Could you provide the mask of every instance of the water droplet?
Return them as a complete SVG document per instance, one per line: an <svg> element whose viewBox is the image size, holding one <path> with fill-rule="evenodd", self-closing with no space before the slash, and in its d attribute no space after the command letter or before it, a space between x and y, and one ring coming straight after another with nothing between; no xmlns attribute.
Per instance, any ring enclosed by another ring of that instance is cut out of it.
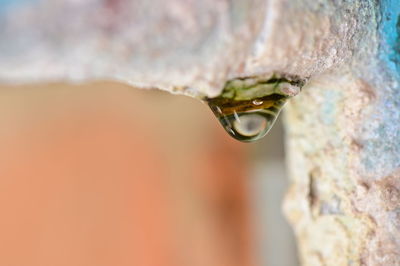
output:
<svg viewBox="0 0 400 266"><path fill-rule="evenodd" d="M286 101L286 97L281 95L274 94L257 100L263 104L255 105L252 100L250 101L231 101L223 99L212 99L207 102L220 122L227 132L233 137L241 141L248 142L257 140L265 136L272 127L281 109Z"/></svg>
<svg viewBox="0 0 400 266"><path fill-rule="evenodd" d="M285 79L270 78L272 80L258 79L251 77L252 81L245 82L246 79L228 81L221 95L215 98L205 98L206 101L217 118L228 134L238 140L245 142L251 142L259 139L265 136L273 126L283 106L289 98L297 94L300 90L301 83L292 82ZM243 84L251 84L250 87L243 87ZM251 98L250 96L252 92L257 97Z"/></svg>

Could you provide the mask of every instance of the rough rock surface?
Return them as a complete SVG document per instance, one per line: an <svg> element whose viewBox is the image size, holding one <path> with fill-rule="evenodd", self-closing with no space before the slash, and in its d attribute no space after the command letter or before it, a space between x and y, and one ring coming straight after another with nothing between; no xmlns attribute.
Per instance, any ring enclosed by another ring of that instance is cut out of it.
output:
<svg viewBox="0 0 400 266"><path fill-rule="evenodd" d="M169 0L136 1L124 0L63 0L7 1L0 14L0 80L7 83L61 80L72 81L81 81L95 79L117 80L141 87L163 89L191 94L204 93L211 95L218 94L228 76L238 74L259 30L263 9L264 1L254 0L247 1L211 0Z"/></svg>
<svg viewBox="0 0 400 266"><path fill-rule="evenodd" d="M213 96L218 95L227 79L244 76L281 72L305 78L327 69L349 57L354 49L353 37L356 30L357 22L354 14L361 8L345 1L275 0L208 0L204 1L190 0L154 0L150 1L106 0L54 0L18 1L4 0L0 6L0 82L7 83L41 82L58 80L77 81L96 79L116 80L147 88L155 87L179 93Z"/></svg>
<svg viewBox="0 0 400 266"><path fill-rule="evenodd" d="M400 6L394 1L381 1L381 5L371 10L370 19L363 22L370 23L365 30L365 42L370 48L376 47L367 53L363 50L355 51L352 62L318 76L314 76L300 96L294 99L287 112L286 118L289 160L292 182L285 204L285 211L295 230L299 243L303 265L400 265L400 121L400 76L398 56L400 35Z"/></svg>

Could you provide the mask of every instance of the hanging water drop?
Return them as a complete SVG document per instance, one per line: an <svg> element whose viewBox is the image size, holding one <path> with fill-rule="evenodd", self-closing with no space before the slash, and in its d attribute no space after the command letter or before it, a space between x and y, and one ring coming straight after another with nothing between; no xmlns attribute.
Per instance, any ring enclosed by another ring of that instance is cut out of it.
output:
<svg viewBox="0 0 400 266"><path fill-rule="evenodd" d="M274 76L268 79L260 77L238 78L227 82L221 95L215 98L206 98L205 100L226 131L233 137L238 140L245 142L251 142L259 139L265 136L273 126L283 106L289 98L298 94L304 82L300 80L284 78Z"/></svg>

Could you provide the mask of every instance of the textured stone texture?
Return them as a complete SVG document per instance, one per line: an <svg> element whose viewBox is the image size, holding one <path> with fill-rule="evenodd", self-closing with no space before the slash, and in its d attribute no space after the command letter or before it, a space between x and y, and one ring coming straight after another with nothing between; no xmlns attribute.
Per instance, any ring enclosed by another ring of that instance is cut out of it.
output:
<svg viewBox="0 0 400 266"><path fill-rule="evenodd" d="M285 211L295 230L299 242L301 258L304 265L400 265L400 221L399 217L400 197L400 74L398 70L398 49L399 31L396 27L400 13L400 6L390 1L382 1L381 6L371 9L363 23L370 23L354 37L373 49L355 51L351 62L321 75L313 77L301 95L294 99L287 112L289 167L291 172L292 184L285 203Z"/></svg>
<svg viewBox="0 0 400 266"><path fill-rule="evenodd" d="M217 96L226 80L236 77L279 72L306 77L324 70L348 58L354 49L354 36L357 24L354 14L360 9L359 5L339 1L281 0L222 0L218 1L176 0L129 1L125 0L62 0L8 1L1 4L0 21L0 81L4 83L17 83L60 80L77 81L96 79L110 79L129 83L140 87L165 89L173 92L200 95Z"/></svg>
<svg viewBox="0 0 400 266"><path fill-rule="evenodd" d="M192 0L154 0L150 1L112 0L39 0L35 1L17 1L3 6L0 16L0 80L4 82L27 82L60 80L77 81L96 79L107 79L123 81L141 87L153 87L192 94L199 92L206 93L210 95L218 93L228 76L238 74L260 27L264 2L259 0L223 0L219 1L209 0L202 1ZM197 89L189 92L189 87Z"/></svg>

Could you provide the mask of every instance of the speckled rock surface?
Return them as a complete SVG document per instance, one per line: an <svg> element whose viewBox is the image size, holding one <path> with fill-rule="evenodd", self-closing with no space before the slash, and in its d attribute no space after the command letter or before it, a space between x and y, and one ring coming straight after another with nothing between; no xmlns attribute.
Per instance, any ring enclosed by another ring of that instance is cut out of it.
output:
<svg viewBox="0 0 400 266"><path fill-rule="evenodd" d="M295 99L289 107L286 117L289 163L292 184L285 201L285 212L293 226L299 242L301 258L304 265L400 265L400 100L398 48L400 37L400 7L396 1L383 1L376 7L375 18L368 23L376 23L376 26L369 25L361 35L354 37L363 39L363 34L369 37L362 42L377 49L365 54L363 49L360 54L355 53L351 63L314 77L309 83L300 96Z"/></svg>
<svg viewBox="0 0 400 266"><path fill-rule="evenodd" d="M259 30L263 15L264 1L258 0L223 0L219 1L209 0L202 1L192 0L154 0L150 1L138 0L39 0L32 1L8 0L0 4L0 81L4 83L48 81L60 80L69 81L80 81L104 79L115 80L146 88L155 87L173 92L193 94L199 93L211 95L218 94L228 76L241 72L242 65Z"/></svg>
<svg viewBox="0 0 400 266"><path fill-rule="evenodd" d="M76 82L97 79L116 80L145 88L158 88L184 94L215 96L219 94L226 80L241 76L260 75L276 72L295 75L305 78L321 72L349 58L355 48L354 37L358 25L354 13L363 9L364 4L355 5L346 1L274 0L208 0L204 1L190 0L154 0L150 1L138 0L2 0L0 4L0 83L28 83L60 80Z"/></svg>

